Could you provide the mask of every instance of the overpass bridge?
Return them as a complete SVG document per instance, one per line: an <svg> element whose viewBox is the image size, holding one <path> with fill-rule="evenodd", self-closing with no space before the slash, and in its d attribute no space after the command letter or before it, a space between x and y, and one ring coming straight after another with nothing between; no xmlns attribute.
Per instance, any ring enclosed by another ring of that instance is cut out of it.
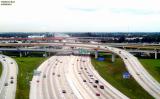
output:
<svg viewBox="0 0 160 99"><path fill-rule="evenodd" d="M7 44L0 44L0 46L9 47L18 47L16 48L0 48L0 51L15 51L20 53L20 56L22 56L22 53L20 52L24 52L25 54L25 55L29 52L46 52L44 53L49 52L72 52L79 53L80 49L81 48L76 47L78 48L75 47L74 49L74 46L69 46L69 48L67 49L59 49L51 48L47 48L47 46L55 47L56 46L61 46L61 47L65 46L65 43L25 43L19 44L15 43L11 44L9 43ZM160 51L159 50L155 50L149 49L151 50L134 49L125 49L129 52L134 53L148 53L146 54L154 53L155 55L155 59L157 59L157 54L160 53ZM105 50L96 49L92 48L94 49L82 48L93 53L94 51L96 59L98 56L98 52L97 54L96 50L99 51L103 51ZM28 48L28 46L44 46L41 48ZM93 45L99 46L99 43L98 45L94 44ZM74 44L76 43L72 43L70 44ZM111 53L110 51L107 52Z"/></svg>

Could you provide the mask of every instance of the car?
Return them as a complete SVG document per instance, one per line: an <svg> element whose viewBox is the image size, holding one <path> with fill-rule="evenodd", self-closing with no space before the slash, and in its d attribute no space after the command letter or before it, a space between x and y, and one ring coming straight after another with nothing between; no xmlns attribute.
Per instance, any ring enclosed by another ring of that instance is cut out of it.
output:
<svg viewBox="0 0 160 99"><path fill-rule="evenodd" d="M100 94L98 93L96 93L96 96L100 96Z"/></svg>
<svg viewBox="0 0 160 99"><path fill-rule="evenodd" d="M60 74L56 75L59 77L60 77Z"/></svg>
<svg viewBox="0 0 160 99"><path fill-rule="evenodd" d="M79 69L84 69L82 67Z"/></svg>
<svg viewBox="0 0 160 99"><path fill-rule="evenodd" d="M5 56L2 56L2 58L5 58Z"/></svg>
<svg viewBox="0 0 160 99"><path fill-rule="evenodd" d="M88 75L91 77L93 77L93 75Z"/></svg>
<svg viewBox="0 0 160 99"><path fill-rule="evenodd" d="M85 62L84 60L83 62Z"/></svg>
<svg viewBox="0 0 160 99"><path fill-rule="evenodd" d="M39 83L39 80L37 80L37 83Z"/></svg>
<svg viewBox="0 0 160 99"><path fill-rule="evenodd" d="M125 59L127 59L126 56Z"/></svg>
<svg viewBox="0 0 160 99"><path fill-rule="evenodd" d="M14 79L14 77L12 75L10 79Z"/></svg>
<svg viewBox="0 0 160 99"><path fill-rule="evenodd" d="M55 73L52 73L52 75L55 75Z"/></svg>
<svg viewBox="0 0 160 99"><path fill-rule="evenodd" d="M13 62L10 63L13 64Z"/></svg>
<svg viewBox="0 0 160 99"><path fill-rule="evenodd" d="M12 79L10 83L13 84L14 83Z"/></svg>
<svg viewBox="0 0 160 99"><path fill-rule="evenodd" d="M89 81L89 83L94 83L91 81Z"/></svg>
<svg viewBox="0 0 160 99"><path fill-rule="evenodd" d="M62 93L66 93L66 90L62 90Z"/></svg>
<svg viewBox="0 0 160 99"><path fill-rule="evenodd" d="M93 85L94 88L97 88L97 85Z"/></svg>
<svg viewBox="0 0 160 99"><path fill-rule="evenodd" d="M2 61L7 61L5 59Z"/></svg>
<svg viewBox="0 0 160 99"><path fill-rule="evenodd" d="M99 81L97 80L95 80L95 83L99 83Z"/></svg>
<svg viewBox="0 0 160 99"><path fill-rule="evenodd" d="M121 54L121 51L119 51L119 54Z"/></svg>
<svg viewBox="0 0 160 99"><path fill-rule="evenodd" d="M100 89L104 89L104 86L102 85L100 85Z"/></svg>
<svg viewBox="0 0 160 99"><path fill-rule="evenodd" d="M87 70L87 68L84 69Z"/></svg>
<svg viewBox="0 0 160 99"><path fill-rule="evenodd" d="M62 63L62 62L63 61L59 62Z"/></svg>
<svg viewBox="0 0 160 99"><path fill-rule="evenodd" d="M46 78L46 75L43 75L43 78Z"/></svg>
<svg viewBox="0 0 160 99"><path fill-rule="evenodd" d="M4 86L8 86L8 85L7 81L4 85Z"/></svg>
<svg viewBox="0 0 160 99"><path fill-rule="evenodd" d="M81 74L81 72L78 73Z"/></svg>
<svg viewBox="0 0 160 99"><path fill-rule="evenodd" d="M78 58L77 61L79 61Z"/></svg>
<svg viewBox="0 0 160 99"><path fill-rule="evenodd" d="M90 79L95 79L93 77Z"/></svg>
<svg viewBox="0 0 160 99"><path fill-rule="evenodd" d="M86 80L83 80L83 82L86 82Z"/></svg>

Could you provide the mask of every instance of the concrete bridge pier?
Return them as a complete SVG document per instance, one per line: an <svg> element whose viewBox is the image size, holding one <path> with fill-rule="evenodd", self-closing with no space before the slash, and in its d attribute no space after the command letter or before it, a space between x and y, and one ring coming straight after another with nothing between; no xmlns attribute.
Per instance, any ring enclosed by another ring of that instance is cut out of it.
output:
<svg viewBox="0 0 160 99"><path fill-rule="evenodd" d="M44 52L43 56L46 57L47 57L47 52Z"/></svg>
<svg viewBox="0 0 160 99"><path fill-rule="evenodd" d="M98 58L98 51L96 49L95 54L95 59Z"/></svg>
<svg viewBox="0 0 160 99"><path fill-rule="evenodd" d="M21 58L22 56L22 52L20 50L19 55Z"/></svg>
<svg viewBox="0 0 160 99"><path fill-rule="evenodd" d="M155 59L157 59L157 51L155 49Z"/></svg>
<svg viewBox="0 0 160 99"><path fill-rule="evenodd" d="M113 52L112 55L111 61L114 62L115 62L115 54Z"/></svg>
<svg viewBox="0 0 160 99"><path fill-rule="evenodd" d="M26 50L24 53L24 54L26 57L28 53L27 52Z"/></svg>

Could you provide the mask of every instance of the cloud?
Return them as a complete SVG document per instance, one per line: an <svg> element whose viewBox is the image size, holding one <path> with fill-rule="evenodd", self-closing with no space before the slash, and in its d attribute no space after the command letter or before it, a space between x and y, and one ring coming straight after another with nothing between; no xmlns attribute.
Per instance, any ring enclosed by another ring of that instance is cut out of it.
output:
<svg viewBox="0 0 160 99"><path fill-rule="evenodd" d="M68 32L75 31L128 31L128 26L130 29L130 31L147 31L160 30L159 25L160 27L160 9L159 4L160 4L159 0L16 0L15 6L7 7L1 7L0 10L0 31L57 31L55 32L62 31L70 31Z"/></svg>

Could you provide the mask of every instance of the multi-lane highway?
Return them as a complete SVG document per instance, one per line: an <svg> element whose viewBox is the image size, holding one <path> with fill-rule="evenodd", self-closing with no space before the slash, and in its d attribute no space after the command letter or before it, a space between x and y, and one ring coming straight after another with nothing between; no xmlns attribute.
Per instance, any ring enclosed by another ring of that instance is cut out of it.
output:
<svg viewBox="0 0 160 99"><path fill-rule="evenodd" d="M122 98L121 95L126 98L128 98L122 94L114 88L112 87L110 91L102 92L98 90L98 88L97 87L95 92L95 90L91 85L92 83L86 81L89 80L89 79L86 73L80 69L82 71L80 72L77 66L81 67L81 63L75 62L76 58L68 58L70 59L60 56L56 56L59 58L53 57L51 58L42 64L42 65L36 70L41 72L39 76L34 76L31 82L31 86L30 97L32 99L49 99L53 97L58 99L59 98L90 98L88 97L93 98L93 94L94 92L94 97L95 99L95 94L99 95L100 92L100 97L96 96L96 98L112 98L116 97ZM55 46L62 46L77 47L95 49L113 52L122 58L129 72L140 85L151 95L155 98L159 99L160 97L160 85L144 68L138 60L138 59L126 51L124 50L106 46L104 45L96 45L84 44L64 43L45 43L39 44L34 43L32 44L9 44L6 46L17 46L21 45L26 46L44 45ZM85 66L84 64L88 63L86 58L85 60L87 61L82 64ZM97 79L101 81L99 82L103 82L103 80L99 78ZM90 68L92 72L94 73L92 69L94 69L95 68ZM107 83L103 83L104 87ZM79 76L75 73L78 72ZM94 77L99 74L94 75ZM97 89L99 93L97 94ZM110 86L112 85L108 85L106 86ZM62 69L65 68L64 70Z"/></svg>
<svg viewBox="0 0 160 99"><path fill-rule="evenodd" d="M102 78L96 71L91 64L90 58L87 56L54 56L42 63L37 70L38 72L42 72L39 74L34 76L31 82L30 97L30 99L125 99L129 98L127 97L113 87Z"/></svg>
<svg viewBox="0 0 160 99"><path fill-rule="evenodd" d="M7 56L4 55L0 55L0 61L2 64L2 68L3 68L0 80L0 99L15 99L16 88L17 80L18 70L18 66L16 62L11 58Z"/></svg>

